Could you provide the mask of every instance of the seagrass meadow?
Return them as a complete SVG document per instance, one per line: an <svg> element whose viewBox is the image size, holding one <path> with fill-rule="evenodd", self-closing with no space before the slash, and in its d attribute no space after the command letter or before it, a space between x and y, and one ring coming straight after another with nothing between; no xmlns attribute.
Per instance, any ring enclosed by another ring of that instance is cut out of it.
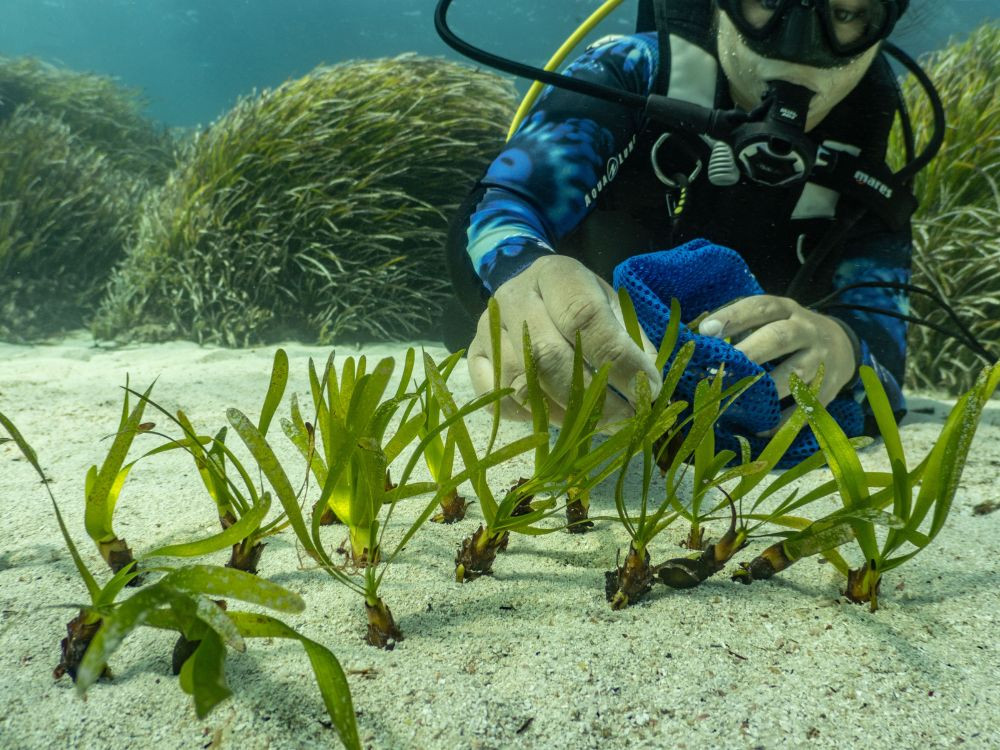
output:
<svg viewBox="0 0 1000 750"><path fill-rule="evenodd" d="M32 59L0 58L0 239L0 339L20 341L33 340L80 327L91 316L103 293L113 267L124 255L137 223L139 202L149 186L164 178L173 161L172 139L142 116L143 102L139 94L106 77L66 70Z"/></svg>
<svg viewBox="0 0 1000 750"><path fill-rule="evenodd" d="M125 342L179 338L238 346L293 336L319 342L409 336L430 332L448 292L442 249L451 212L502 143L503 125L513 113L514 88L500 77L441 60L410 55L392 59L359 61L318 68L306 76L240 101L235 108L188 144L177 169L146 200L134 242L113 278L92 326L97 337Z"/></svg>
<svg viewBox="0 0 1000 750"><path fill-rule="evenodd" d="M303 77L243 98L213 125L190 132L163 132L142 116L142 98L110 78L62 69L30 59L0 59L0 337L4 341L34 341L87 325L97 338L121 343L178 338L240 346L291 336L318 342L411 336L430 332L439 319L448 283L441 250L449 218L461 197L499 147L516 102L512 84L501 77L444 60L408 55L319 67Z"/></svg>
<svg viewBox="0 0 1000 750"><path fill-rule="evenodd" d="M946 110L947 128L943 148L935 160L917 175L914 190L921 203L914 218L913 283L930 288L950 304L981 341L994 348L1000 340L1000 90L996 84L1000 69L1000 22L986 23L967 36L921 61L940 92ZM907 384L915 387L942 388L953 395L971 386L979 361L964 345L928 327L910 326ZM904 95L915 126L918 141L927 139L931 121L930 109L912 77L904 82ZM951 324L944 312L925 297L914 295L910 303L914 314L938 324ZM898 130L889 149L898 156L902 151Z"/></svg>

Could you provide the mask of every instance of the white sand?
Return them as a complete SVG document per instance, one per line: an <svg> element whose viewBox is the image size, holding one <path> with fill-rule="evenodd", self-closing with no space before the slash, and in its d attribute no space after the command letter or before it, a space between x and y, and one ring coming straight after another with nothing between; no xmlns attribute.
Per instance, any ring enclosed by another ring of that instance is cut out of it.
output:
<svg viewBox="0 0 1000 750"><path fill-rule="evenodd" d="M973 516L973 505L998 498L1000 407L995 400L985 412L947 528L917 559L886 577L877 614L837 596L842 581L830 565L807 559L772 581L743 587L720 576L687 593L657 588L641 605L613 613L604 598L603 575L627 541L623 531L606 522L590 534L515 538L496 564L496 576L460 586L452 580L455 547L479 523L478 507L459 525L424 527L386 577L383 593L407 638L389 653L364 645L362 601L319 570L300 570L292 536L276 537L263 554L262 573L304 595L307 611L286 618L291 625L335 651L349 676L363 743L373 748L831 748L1000 747L1000 659L998 655L1000 514ZM95 685L85 702L76 698L69 679L52 680L65 623L87 595L62 544L43 486L12 444L0 445L0 497L4 506L0 560L0 748L94 747L180 747L300 748L337 746L303 651L293 642L251 642L246 654L230 653L227 675L236 695L201 722L169 673L173 635L144 629L131 636L112 660L113 681ZM181 343L101 351L82 335L35 349L0 344L0 405L34 445L88 564L105 579L102 561L82 530L83 482L87 466L102 459L117 422L125 373L140 387L159 377L153 396L169 409L183 408L203 432L218 430L230 405L254 414L264 397L273 349L223 350ZM137 552L215 532L215 513L189 458L178 453L139 466L129 479L114 522ZM934 412L912 415L902 433L911 458L925 454L948 408L946 402L913 397L910 405ZM289 344L294 389L304 392L307 356L324 359L327 351ZM659 559L680 554L681 526L665 531L654 550ZM493 475L498 491L526 469L525 461ZM607 488L595 499L595 513L614 512ZM463 367L453 380L460 398L471 393ZM865 452L865 465L885 468L879 447ZM768 542L760 539L736 558L747 561ZM367 347L369 357L403 351L401 347Z"/></svg>

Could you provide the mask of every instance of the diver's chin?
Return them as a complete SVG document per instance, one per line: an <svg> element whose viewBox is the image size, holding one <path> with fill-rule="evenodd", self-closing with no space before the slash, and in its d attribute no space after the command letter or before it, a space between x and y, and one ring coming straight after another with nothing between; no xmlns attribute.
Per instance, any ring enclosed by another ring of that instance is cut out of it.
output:
<svg viewBox="0 0 1000 750"><path fill-rule="evenodd" d="M831 106L815 107L811 105L807 117L804 132L810 132L822 122L829 114L832 108Z"/></svg>

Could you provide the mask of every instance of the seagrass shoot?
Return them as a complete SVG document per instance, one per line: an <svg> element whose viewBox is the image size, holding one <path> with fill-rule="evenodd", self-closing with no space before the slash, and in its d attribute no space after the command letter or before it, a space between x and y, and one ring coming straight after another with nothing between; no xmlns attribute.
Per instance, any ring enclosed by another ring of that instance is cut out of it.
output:
<svg viewBox="0 0 1000 750"><path fill-rule="evenodd" d="M796 491L767 512L756 512L766 498L822 465L825 459L819 452L786 470L758 495L746 517L742 512L742 500L755 490L779 463L806 422L802 408L793 411L754 459L747 440L739 439L740 455L732 450L715 451L715 425L722 415L760 376L748 376L725 386L725 367L697 382L691 404L672 398L694 352L694 340L678 347L681 312L677 299L671 301L670 319L658 351L656 365L667 372L655 400L647 383L641 381L635 415L623 432L631 432L631 442L615 488L617 518L631 539L625 562L605 574L605 593L613 608L620 609L642 598L656 581L676 590L694 587L721 571L733 556L748 544L755 531L766 524L792 525L810 522L788 514L834 491L834 487L827 484L799 498ZM680 518L690 523L684 544L692 553L653 565L649 552L650 542ZM642 477L638 515L632 511L624 490L631 459L642 454ZM639 324L633 304L624 289L618 292L625 325L635 343L640 344ZM722 518L722 510L728 511L729 525L725 533L713 543L705 543L704 523ZM664 480L663 500L651 509L649 499L656 467ZM822 379L822 370L811 386L816 392ZM685 489L684 478L691 474L690 490ZM722 496L706 508L710 495Z"/></svg>
<svg viewBox="0 0 1000 750"><path fill-rule="evenodd" d="M599 444L594 443L601 421L610 365L604 362L586 382L582 340L577 332L572 376L563 423L554 444L550 445L550 423L547 403L538 376L530 335L526 326L522 335L526 382L526 406L531 411L535 445L532 475L520 479L507 489L499 500L490 488L485 469L471 478L484 520L477 530L462 542L456 554L454 578L461 583L491 573L498 552L505 549L512 534L545 535L567 528L576 531L588 526L589 490L617 468L625 436L615 436ZM488 313L491 339L494 388L499 389L501 375L500 318L498 302L490 299ZM431 361L424 367L445 414L454 414L458 409L447 390L442 374ZM465 423L455 423L455 443L467 467L481 463ZM495 404L488 456L495 441L500 417L499 404ZM568 525L541 524L564 509L568 516Z"/></svg>
<svg viewBox="0 0 1000 750"><path fill-rule="evenodd" d="M291 419L282 422L283 429L306 461L305 471L316 478L320 495L307 522L287 474L265 436L237 409L228 410L229 421L248 447L273 488L306 555L334 579L363 598L368 624L366 640L371 645L390 649L403 635L379 592L385 573L405 546L439 506L441 500L479 469L476 463L445 480L434 482L411 481L411 475L430 443L474 412L504 397L505 391L487 393L440 419L433 428L428 428L426 415L419 411L419 394L428 388L424 384L409 388L415 362L414 348L406 352L402 374L394 391L388 388L396 364L392 357L383 358L369 370L366 358L347 357L339 370L331 353L321 376L310 360L309 375L315 422L305 422L294 400ZM432 495L392 548L383 547L383 535L389 526L398 502L426 494ZM348 531L347 549L341 558L334 543L323 537L323 514L330 509ZM481 462L493 466L534 447L537 441L530 436L492 453ZM387 481L389 464L409 449L409 455L396 485ZM432 359L425 354L425 367L435 367Z"/></svg>
<svg viewBox="0 0 1000 750"><path fill-rule="evenodd" d="M435 390L429 387L429 382L425 379L418 389L421 406L422 423L419 432L420 437L429 439L423 454L424 461L433 481L439 486L449 481L454 473L456 453L454 427L446 430L443 437L436 429L441 421L442 409ZM429 519L434 523L452 524L464 519L470 502L459 493L458 487L454 487L441 497L438 512ZM446 384L461 359L463 352L457 351L436 365Z"/></svg>
<svg viewBox="0 0 1000 750"><path fill-rule="evenodd" d="M226 605L226 599L237 599L253 605L287 613L302 613L306 604L299 595L283 587L246 572L218 566L196 565L175 568L161 567L148 569L147 575L163 574L159 579L123 599L126 585L136 577L134 561L126 564L102 586L88 568L71 537L60 510L33 448L7 416L0 412L0 422L42 481L48 493L63 540L91 601L79 607L79 614L67 624L67 637L61 641L61 658L52 675L57 679L68 673L73 680L81 697L100 679L111 679L108 662L129 634L142 625L179 633L185 646L182 653L174 648L174 665L181 689L192 696L196 714L200 720L233 694L225 676L225 663L229 650L246 651L246 638L277 638L297 640L303 647L312 666L324 705L344 746L353 750L361 748L347 678L333 653L271 616L258 612L231 611Z"/></svg>
<svg viewBox="0 0 1000 750"><path fill-rule="evenodd" d="M150 431L155 425L141 420L152 385L142 394L134 408L130 408L130 391L127 377L120 420L109 450L100 467L92 465L86 474L85 485L86 510L84 516L85 528L111 570L116 573L135 562L132 551L125 540L119 537L113 527L113 518L120 494L130 472L139 459L124 464L136 434ZM129 585L136 585L140 580L134 576L129 580Z"/></svg>
<svg viewBox="0 0 1000 750"><path fill-rule="evenodd" d="M766 510L761 510L765 503L779 492L824 465L827 459L820 450L783 471L758 492L747 513L743 512L743 501L770 476L806 423L806 411L799 405L786 419L754 460L747 439L738 438L741 454L739 463L725 470L737 457L733 450L725 450L715 453L715 430L706 430L693 451L681 449L681 454L688 454L687 467L693 470L691 498L687 503L680 498L676 457L667 464L668 495L674 512L691 523L685 546L696 551L686 557L673 558L656 566L659 581L673 589L692 588L721 571L726 563L755 537L768 536L773 532L757 531L774 525L799 529L812 523L809 519L792 514L836 491L835 482L826 482L800 495L797 489L791 491L779 502ZM712 544L703 544L703 523L728 505L730 527L720 540ZM724 498L703 514L703 501L712 490L722 494ZM858 449L872 443L870 438L860 437L849 440L852 448ZM822 366L810 386L812 394L817 394L823 375ZM708 389L700 385L695 396L696 412L700 401L704 401ZM736 480L727 490L724 485Z"/></svg>
<svg viewBox="0 0 1000 750"><path fill-rule="evenodd" d="M1000 383L1000 363L982 368L975 385L958 398L932 448L916 466L909 468L899 431L883 387L872 368L861 367L861 378L879 429L891 473L866 473L856 452L839 426L800 379L791 379L792 396L802 405L831 470L843 508L820 519L768 548L735 576L743 583L771 577L801 558L820 552L847 578L844 594L851 601L870 604L871 611L878 609L878 596L883 574L908 562L933 541L943 528L951 510L965 464L984 407ZM830 548L855 540L863 557L861 567L852 567ZM876 525L888 529L877 535Z"/></svg>
<svg viewBox="0 0 1000 750"><path fill-rule="evenodd" d="M213 436L199 435L187 415L179 408L175 415L142 393L141 398L181 429L183 437L178 439L159 433L165 440L164 445L150 453L161 453L173 450L183 450L192 456L203 485L214 503L221 528L220 532L198 540L162 546L145 553L142 558L167 557L194 557L210 554L228 547L231 551L228 567L256 574L267 538L283 530L288 524L283 512L267 520L272 503L270 492L263 488L259 489L247 469L226 444L228 428L224 425ZM286 352L279 348L274 355L269 385L257 424L257 431L266 435L286 388L288 379L288 360Z"/></svg>

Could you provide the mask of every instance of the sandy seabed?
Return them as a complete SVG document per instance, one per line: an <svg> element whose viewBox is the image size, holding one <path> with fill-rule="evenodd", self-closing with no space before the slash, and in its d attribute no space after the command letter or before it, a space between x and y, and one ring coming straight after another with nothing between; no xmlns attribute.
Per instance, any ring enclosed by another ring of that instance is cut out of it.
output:
<svg viewBox="0 0 1000 750"><path fill-rule="evenodd" d="M974 515L974 506L999 499L1000 402L986 408L946 529L918 558L886 576L876 614L839 596L843 581L831 566L809 558L771 581L743 587L720 575L694 590L677 593L658 586L640 605L612 613L604 597L604 574L628 540L622 528L604 521L590 534L514 538L490 577L460 586L452 580L455 548L480 523L478 507L456 526L426 525L387 573L382 592L406 637L390 652L365 646L362 601L321 571L302 567L290 532L273 538L263 555L261 574L302 594L308 609L284 621L331 649L348 672L363 745L374 748L892 748L1000 748L1000 655L996 641L1000 619L1000 513ZM169 672L174 635L147 629L132 634L110 663L114 676L79 700L68 677L52 680L66 623L87 595L58 533L47 495L33 470L10 443L0 446L0 748L301 748L338 746L303 650L293 642L250 641L246 653L230 653L226 672L235 695L202 721ZM256 414L266 389L274 348L227 350L182 343L100 350L83 334L36 348L0 344L0 405L33 444L88 565L106 581L104 564L83 531L84 476L89 465L102 461L118 419L125 375L139 388L158 378L152 397L169 409L183 408L204 434L224 426L227 406ZM215 512L190 458L177 452L139 464L129 478L115 516L116 531L138 552L216 532ZM927 453L951 404L926 394L912 396L902 436L912 463ZM307 360L324 361L329 350L288 344L293 389L307 405ZM682 555L680 524L656 540L654 558ZM490 483L499 491L530 469L526 458L493 472ZM610 486L596 492L593 514L614 513ZM888 469L880 445L862 453L866 467ZM278 429L271 438L294 468L302 464ZM472 395L463 365L452 379L457 398ZM364 347L369 358L403 353L405 345ZM769 542L760 538L736 557L747 561ZM417 512L402 504L392 534ZM501 434L508 439L525 428L506 424ZM830 478L824 469L808 479L810 485ZM338 361L359 350L338 348ZM857 564L856 547L843 551Z"/></svg>

